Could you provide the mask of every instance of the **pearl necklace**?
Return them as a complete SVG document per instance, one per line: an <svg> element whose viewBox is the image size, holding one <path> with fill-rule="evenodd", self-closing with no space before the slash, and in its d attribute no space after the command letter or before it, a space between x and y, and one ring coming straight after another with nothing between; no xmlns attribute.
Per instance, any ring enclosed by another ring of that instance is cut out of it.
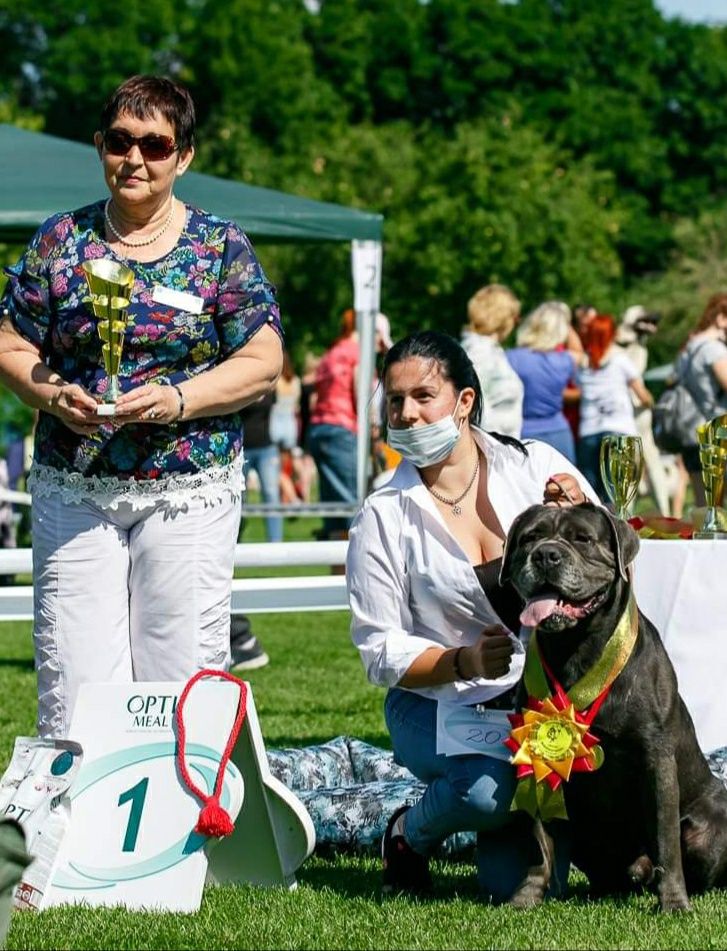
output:
<svg viewBox="0 0 727 951"><path fill-rule="evenodd" d="M425 482L428 491L437 499L441 502L452 507L452 514L458 516L462 513L462 509L459 504L467 495L472 487L478 474L480 462L478 452L473 473L464 491L456 499L449 499L441 495L437 492Z"/></svg>
<svg viewBox="0 0 727 951"><path fill-rule="evenodd" d="M121 235L112 222L109 212L111 198L106 201L104 209L104 217L107 227L117 240L128 247L142 247L153 244L166 232L172 221L175 208L175 201L173 197L169 212L163 224L157 231L147 238L137 241L131 241Z"/></svg>

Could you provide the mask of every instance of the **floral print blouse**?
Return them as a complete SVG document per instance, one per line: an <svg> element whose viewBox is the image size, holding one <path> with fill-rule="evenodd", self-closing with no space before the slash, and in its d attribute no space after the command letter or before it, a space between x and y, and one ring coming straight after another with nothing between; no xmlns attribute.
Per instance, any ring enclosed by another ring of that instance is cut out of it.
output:
<svg viewBox="0 0 727 951"><path fill-rule="evenodd" d="M189 206L185 226L177 245L161 259L151 262L128 261L116 255L104 240L103 201L75 211L56 215L44 222L17 264L5 270L10 279L0 306L7 312L17 332L39 348L42 359L68 382L78 383L100 397L107 384L96 321L87 299L89 292L82 267L84 260L106 257L128 265L135 275L119 373L119 385L122 392L147 383L178 384L210 369L246 344L265 323L283 336L274 288L268 281L247 237L235 224ZM135 423L116 428L111 420L90 435L75 434L56 417L41 410L35 438L34 465L74 473L86 480L154 480L199 473L212 467L230 466L241 453L241 423L239 413L189 420L164 426ZM201 313L197 314L155 301L154 289L159 286L202 299Z"/></svg>

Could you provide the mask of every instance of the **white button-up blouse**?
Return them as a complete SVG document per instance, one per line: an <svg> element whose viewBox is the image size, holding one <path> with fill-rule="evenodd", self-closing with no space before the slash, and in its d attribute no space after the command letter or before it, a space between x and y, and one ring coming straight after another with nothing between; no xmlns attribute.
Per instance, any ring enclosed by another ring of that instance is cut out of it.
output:
<svg viewBox="0 0 727 951"><path fill-rule="evenodd" d="M399 465L390 481L366 499L350 529L346 574L352 618L351 633L371 683L383 686L395 686L418 655L433 646L449 648L475 644L484 626L501 622L482 588L469 559L448 528L415 467L405 460ZM488 496L505 533L518 514L531 505L542 502L547 477L559 472L574 474L589 499L597 501L596 493L573 465L557 451L541 441L526 441L527 455L473 427L474 438L487 458ZM525 651L519 638L511 634L516 647L508 674L494 681L481 678L414 689L429 698L472 704L486 701L506 691L521 678Z"/></svg>

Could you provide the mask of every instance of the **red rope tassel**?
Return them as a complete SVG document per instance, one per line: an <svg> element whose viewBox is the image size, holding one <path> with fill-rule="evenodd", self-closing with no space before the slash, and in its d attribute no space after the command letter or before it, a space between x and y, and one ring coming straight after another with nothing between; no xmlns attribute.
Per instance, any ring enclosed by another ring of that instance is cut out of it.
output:
<svg viewBox="0 0 727 951"><path fill-rule="evenodd" d="M224 780L224 773L240 733L246 712L247 688L245 683L227 672L209 669L204 669L197 672L186 684L180 697L175 716L177 731L177 763L181 777L186 785L204 804L194 831L205 836L222 837L230 835L234 830L234 824L226 810L220 805L220 797ZM185 757L186 733L183 717L183 708L193 684L206 677L215 677L228 680L238 685L240 690L240 698L234 723L219 764L213 793L208 795L194 784L186 765Z"/></svg>
<svg viewBox="0 0 727 951"><path fill-rule="evenodd" d="M234 830L234 825L228 813L220 804L215 797L211 797L201 811L194 831L201 834L212 837L223 837L231 834Z"/></svg>

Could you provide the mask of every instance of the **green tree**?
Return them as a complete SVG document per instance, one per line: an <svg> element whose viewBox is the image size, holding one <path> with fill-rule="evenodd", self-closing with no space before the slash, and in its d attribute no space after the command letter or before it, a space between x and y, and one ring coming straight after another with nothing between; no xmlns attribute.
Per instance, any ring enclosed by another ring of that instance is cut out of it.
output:
<svg viewBox="0 0 727 951"><path fill-rule="evenodd" d="M510 284L529 306L546 297L605 299L621 282L622 274L616 244L623 214L617 201L612 177L587 161L573 162L537 132L505 115L500 119L459 125L447 136L434 129L416 132L406 123L354 127L314 146L283 174L296 191L320 199L380 210L385 216L382 302L397 332L424 326L438 326L456 333L464 319L465 301L478 286L495 280ZM294 323L307 322L314 313L317 327L333 334L341 307L350 305L350 285L340 283L345 264L340 251L317 246L315 272L305 262L311 250L294 246L285 249L265 248L271 271L275 270L282 297Z"/></svg>
<svg viewBox="0 0 727 951"><path fill-rule="evenodd" d="M222 5L213 0L202 0L191 25L191 33L184 37L185 63L184 77L192 86L203 129L245 128L262 142L281 151L294 154L320 125L328 126L335 115L343 115L342 104L330 84L317 78L311 49L304 35L304 9L299 0L234 0Z"/></svg>
<svg viewBox="0 0 727 951"><path fill-rule="evenodd" d="M122 5L104 0L67 0L63 5L39 4L22 13L19 21L32 40L23 43L14 72L20 103L42 113L46 132L81 141L90 141L92 134L98 127L98 117L105 99L121 81L137 72L170 72L174 70L178 17L173 0L128 0ZM12 6L8 8L7 32L12 15Z"/></svg>
<svg viewBox="0 0 727 951"><path fill-rule="evenodd" d="M643 278L630 289L624 304L638 303L662 312L663 318L658 331L649 344L652 363L659 364L670 361L694 328L710 296L727 288L727 204L718 208L705 211L695 219L685 218L678 221L675 227L675 248L663 272Z"/></svg>

